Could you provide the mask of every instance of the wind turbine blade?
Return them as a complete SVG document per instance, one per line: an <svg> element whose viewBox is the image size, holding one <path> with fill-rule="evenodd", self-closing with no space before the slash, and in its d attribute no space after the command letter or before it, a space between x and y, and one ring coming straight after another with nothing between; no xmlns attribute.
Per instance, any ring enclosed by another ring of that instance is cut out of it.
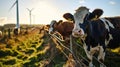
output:
<svg viewBox="0 0 120 67"><path fill-rule="evenodd" d="M27 8L26 8L29 12L31 10Z"/></svg>
<svg viewBox="0 0 120 67"><path fill-rule="evenodd" d="M33 8L32 8L31 11L35 9Z"/></svg>
<svg viewBox="0 0 120 67"><path fill-rule="evenodd" d="M15 1L15 2L11 7L9 10L9 11L13 8L17 1Z"/></svg>
<svg viewBox="0 0 120 67"><path fill-rule="evenodd" d="M34 10L34 8L30 9L26 8L29 12L30 11Z"/></svg>

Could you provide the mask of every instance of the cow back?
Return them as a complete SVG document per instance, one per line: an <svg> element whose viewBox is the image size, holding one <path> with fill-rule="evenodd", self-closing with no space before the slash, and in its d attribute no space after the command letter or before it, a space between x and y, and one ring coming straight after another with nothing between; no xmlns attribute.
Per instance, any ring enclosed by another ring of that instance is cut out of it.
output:
<svg viewBox="0 0 120 67"><path fill-rule="evenodd" d="M107 17L106 19L110 21L114 26L115 28L120 29L120 17Z"/></svg>

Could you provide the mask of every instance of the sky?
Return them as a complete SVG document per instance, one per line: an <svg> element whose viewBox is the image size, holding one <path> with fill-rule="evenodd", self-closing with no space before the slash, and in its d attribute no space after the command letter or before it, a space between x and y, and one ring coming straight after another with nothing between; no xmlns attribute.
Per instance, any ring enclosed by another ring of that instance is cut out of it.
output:
<svg viewBox="0 0 120 67"><path fill-rule="evenodd" d="M64 13L69 13L67 12L74 14L75 10L79 7L81 6L85 6L90 9L90 11L91 13L94 9L99 8L103 9L104 13L102 17L109 17L120 16L120 0L18 0L19 2L19 23L22 24L30 24L29 11L28 12L27 8L31 10L32 9L33 9L31 13L32 14L31 17L32 17L31 20L32 20L31 24L51 24L49 23L53 20L58 20L56 21L63 20L65 19L62 17ZM16 23L16 5L11 9L9 8L11 8L13 4L16 0L0 0L0 25L14 23Z"/></svg>

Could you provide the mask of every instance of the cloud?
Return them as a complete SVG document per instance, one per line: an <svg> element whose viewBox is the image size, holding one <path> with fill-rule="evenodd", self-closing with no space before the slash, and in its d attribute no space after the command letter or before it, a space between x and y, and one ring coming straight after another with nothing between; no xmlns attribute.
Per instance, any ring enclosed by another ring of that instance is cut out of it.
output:
<svg viewBox="0 0 120 67"><path fill-rule="evenodd" d="M83 4L84 2L85 4L85 0L79 0L79 3Z"/></svg>
<svg viewBox="0 0 120 67"><path fill-rule="evenodd" d="M7 23L7 17L0 17L0 25L2 25L6 23Z"/></svg>
<svg viewBox="0 0 120 67"><path fill-rule="evenodd" d="M117 3L113 1L110 1L109 4L114 5Z"/></svg>
<svg viewBox="0 0 120 67"><path fill-rule="evenodd" d="M6 23L7 21L7 17L0 17L0 23Z"/></svg>

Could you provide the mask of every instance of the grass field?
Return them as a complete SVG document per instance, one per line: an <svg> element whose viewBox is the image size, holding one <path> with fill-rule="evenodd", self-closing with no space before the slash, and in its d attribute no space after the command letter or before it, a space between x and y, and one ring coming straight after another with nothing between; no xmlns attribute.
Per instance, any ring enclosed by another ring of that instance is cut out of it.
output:
<svg viewBox="0 0 120 67"><path fill-rule="evenodd" d="M1 37L0 44L0 67L63 67L67 61L68 59L62 51L64 51L68 56L69 52L70 51L65 50L65 49L58 46L57 46L51 38L49 34L45 31L41 31L40 33L40 28L36 27L34 27L29 29L27 34L23 34L23 33L19 35L13 35L12 33L10 38L9 38L6 36L2 38ZM116 51L112 50L112 51L109 48L106 53L107 53L105 60L105 62L104 64L108 67L120 67L120 53L117 49ZM76 60L83 59L79 56L82 55L85 57L86 57L86 56L84 52L84 50L79 47L75 45L74 44L73 49L75 53L79 59ZM94 64L98 67L99 62L94 61ZM79 40L77 40L75 41L79 43ZM114 53L112 52L113 51L114 51Z"/></svg>

